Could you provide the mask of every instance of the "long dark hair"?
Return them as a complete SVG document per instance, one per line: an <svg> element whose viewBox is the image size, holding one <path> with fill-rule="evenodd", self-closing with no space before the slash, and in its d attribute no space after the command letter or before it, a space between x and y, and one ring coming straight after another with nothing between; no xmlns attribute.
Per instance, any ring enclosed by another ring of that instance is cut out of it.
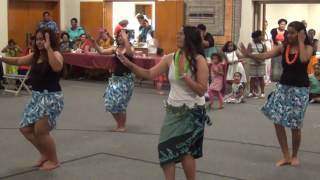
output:
<svg viewBox="0 0 320 180"><path fill-rule="evenodd" d="M296 21L291 22L288 26L289 27L291 27L295 29L298 33L302 30L305 32L306 38L304 42L305 45L311 45L311 42L308 36L307 31L305 26L302 22ZM288 41L287 42L286 40L285 45L288 45ZM286 39L288 39L287 37Z"/></svg>
<svg viewBox="0 0 320 180"><path fill-rule="evenodd" d="M200 32L196 27L192 26L183 26L183 30L185 38L184 41L184 45L183 49L188 60L190 65L192 74L195 75L196 75L197 71L197 66L196 61L195 59L196 55L201 55L205 57L204 48L203 50L202 43L202 39L200 33Z"/></svg>
<svg viewBox="0 0 320 180"><path fill-rule="evenodd" d="M231 51L229 51L228 47L230 43L233 45L233 51L238 50L237 49L237 46L231 41L227 41L224 45L222 49L223 52L233 52Z"/></svg>
<svg viewBox="0 0 320 180"><path fill-rule="evenodd" d="M49 33L51 45L51 47L53 51L57 51L59 50L59 46L56 35L51 29L38 29L35 33L34 45L33 46L34 53L32 63L31 63L33 68L37 63L38 59L40 58L41 52L42 51L43 55L43 67L41 71L42 75L43 74L48 71L49 65L48 59L48 55L47 50L43 49L43 50L40 50L37 46L36 41L37 38L36 37L37 34L40 33L43 35L44 41L45 39L45 34L48 33Z"/></svg>

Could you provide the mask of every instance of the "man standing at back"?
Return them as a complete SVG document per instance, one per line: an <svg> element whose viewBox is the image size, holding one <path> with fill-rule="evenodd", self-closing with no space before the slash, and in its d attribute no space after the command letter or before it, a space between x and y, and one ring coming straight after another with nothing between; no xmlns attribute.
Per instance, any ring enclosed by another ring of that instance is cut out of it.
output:
<svg viewBox="0 0 320 180"><path fill-rule="evenodd" d="M58 33L59 33L59 30L57 25L55 21L51 20L51 17L49 12L48 11L44 11L46 12L43 12L43 20L39 22L37 29L47 29L47 28L52 30L53 32Z"/></svg>

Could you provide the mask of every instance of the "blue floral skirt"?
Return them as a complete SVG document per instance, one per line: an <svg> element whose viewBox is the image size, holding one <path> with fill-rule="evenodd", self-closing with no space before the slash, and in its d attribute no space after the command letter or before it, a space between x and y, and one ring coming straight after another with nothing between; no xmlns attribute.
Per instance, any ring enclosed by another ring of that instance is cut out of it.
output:
<svg viewBox="0 0 320 180"><path fill-rule="evenodd" d="M269 96L268 100L265 105L261 109L265 116L271 120L276 124L281 125L288 128L294 129L298 129L302 128L305 112L308 104L309 96L309 88L305 87L296 87L279 84L278 83L276 89Z"/></svg>
<svg viewBox="0 0 320 180"><path fill-rule="evenodd" d="M127 107L132 95L134 87L134 82L133 75L131 74L126 74L128 75L120 76L112 76L108 81L104 95L105 107L106 111L113 113L119 113L126 112Z"/></svg>
<svg viewBox="0 0 320 180"><path fill-rule="evenodd" d="M56 122L58 117L62 111L64 106L64 98L62 92L53 92L43 91L45 92L32 91L32 96L31 100L27 105L24 111L22 119L20 122L20 128L27 127L33 125L42 118L47 117L49 122L49 125L51 130L56 127Z"/></svg>

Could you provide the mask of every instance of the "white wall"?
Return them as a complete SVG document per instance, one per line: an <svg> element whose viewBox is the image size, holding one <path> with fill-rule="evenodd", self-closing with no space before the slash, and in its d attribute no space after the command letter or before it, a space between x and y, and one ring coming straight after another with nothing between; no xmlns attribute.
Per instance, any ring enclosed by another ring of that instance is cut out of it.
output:
<svg viewBox="0 0 320 180"><path fill-rule="evenodd" d="M8 39L8 8L7 9L8 5L7 0L0 0L0 50L7 45Z"/></svg>
<svg viewBox="0 0 320 180"><path fill-rule="evenodd" d="M319 37L320 26L319 22L320 22L318 17L315 13L320 12L320 5L318 4L270 4L266 6L266 19L268 20L269 24L268 31L269 31L273 28L278 27L278 23L277 23L280 18L284 18L288 20L288 24L289 23L293 21L299 21L306 20L308 24L308 29L312 28L316 30L317 32L317 37ZM298 12L300 13L295 13Z"/></svg>
<svg viewBox="0 0 320 180"><path fill-rule="evenodd" d="M308 11L309 9L309 5L305 4L268 4L266 7L266 20L267 18L269 24L268 31L269 31L274 28L278 27L278 20L282 18L287 19L288 23L292 22L293 21L300 21L304 20L304 19L308 21L309 15ZM300 13L295 13L298 12Z"/></svg>
<svg viewBox="0 0 320 180"><path fill-rule="evenodd" d="M241 20L240 34L239 41L239 42L243 42L245 44L249 43L251 40L251 35L253 24L253 7L252 0L242 0Z"/></svg>
<svg viewBox="0 0 320 180"><path fill-rule="evenodd" d="M152 6L152 15L153 17L151 21L149 21L150 25L152 25L153 28L155 28L155 3L153 2L146 2L141 1L137 2L114 2L113 5L113 30L121 20L126 19L129 21L128 29L133 29L135 30L135 34L137 37L138 33L138 29L140 25L139 24L135 16L136 16L135 11L135 5L138 4L151 4Z"/></svg>
<svg viewBox="0 0 320 180"><path fill-rule="evenodd" d="M318 40L320 37L320 20L318 15L316 14L320 12L320 4L312 4L310 5L309 6L309 12L308 25L308 29L315 29L317 34L316 37Z"/></svg>
<svg viewBox="0 0 320 180"><path fill-rule="evenodd" d="M80 26L80 0L61 0L60 3L60 25L61 30L65 30L72 25L70 25L70 20L74 17L78 19L78 23Z"/></svg>

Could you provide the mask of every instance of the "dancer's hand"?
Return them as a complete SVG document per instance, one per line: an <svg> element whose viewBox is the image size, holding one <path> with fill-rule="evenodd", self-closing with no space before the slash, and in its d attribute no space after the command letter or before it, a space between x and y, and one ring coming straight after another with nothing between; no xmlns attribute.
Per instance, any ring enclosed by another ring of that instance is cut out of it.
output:
<svg viewBox="0 0 320 180"><path fill-rule="evenodd" d="M45 33L45 37L44 44L45 49L48 49L46 50L51 49L51 44L50 37L49 33Z"/></svg>
<svg viewBox="0 0 320 180"><path fill-rule="evenodd" d="M300 43L304 43L305 39L306 39L306 35L304 30L301 30L298 34L298 40Z"/></svg>
<svg viewBox="0 0 320 180"><path fill-rule="evenodd" d="M125 30L121 30L120 35L122 39L123 40L127 40L128 39L128 35Z"/></svg>
<svg viewBox="0 0 320 180"><path fill-rule="evenodd" d="M248 57L250 53L249 47L246 48L242 42L240 44L240 51L241 53L244 57Z"/></svg>

